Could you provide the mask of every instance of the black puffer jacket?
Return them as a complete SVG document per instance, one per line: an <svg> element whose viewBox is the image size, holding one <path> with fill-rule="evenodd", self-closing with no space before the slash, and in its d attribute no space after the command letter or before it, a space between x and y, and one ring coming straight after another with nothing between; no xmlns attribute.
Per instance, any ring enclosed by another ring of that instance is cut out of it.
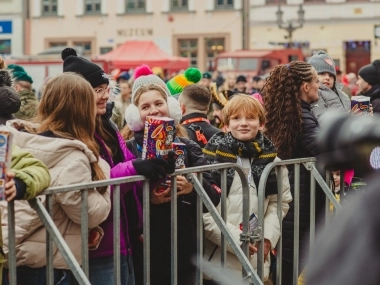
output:
<svg viewBox="0 0 380 285"><path fill-rule="evenodd" d="M3 124L5 125L7 120L10 120L15 118L13 114L18 112L20 108L21 102L16 90L11 87L12 82L9 74L7 70L0 70L0 125Z"/></svg>
<svg viewBox="0 0 380 285"><path fill-rule="evenodd" d="M171 203L165 203L157 205L151 204L150 210L151 256L151 276L166 276L170 277L171 271ZM177 225L178 257L178 272L185 271L192 267L191 259L196 252L196 233L195 229L196 221L196 194L194 189L191 194L178 197L178 221ZM142 207L142 191L135 192L131 191L125 197L127 216L130 217L128 223L129 235L132 247L136 281L136 284L141 284L143 269L143 244L139 239L143 229L138 227L137 215L138 207ZM186 144L187 156L185 160L186 167L193 167L207 165L201 149L196 143L191 140L184 138L180 138L181 142ZM220 198L219 193L213 188L211 184L215 184L210 174L204 172L203 186L215 206L219 204ZM136 139L127 141L127 148L137 157L141 157L141 153L138 149ZM136 205L136 201L140 201L140 205Z"/></svg>
<svg viewBox="0 0 380 285"><path fill-rule="evenodd" d="M317 137L319 130L319 125L317 120L310 111L310 106L307 102L301 101L302 113L302 121L303 121L301 134L298 136L295 148L294 148L292 158L297 158L316 157L318 153ZM306 170L304 166L301 164L300 177L300 211L299 215L300 219L300 238L299 242L300 250L300 258L307 255L305 253L308 247L310 220L310 172ZM292 273L293 253L294 231L294 202L291 202L289 211L283 221L283 229L282 233L283 245L283 253L282 284L292 284ZM324 208L324 195L321 189L317 188L316 207L317 216ZM294 167L289 167L289 180L291 188L291 192L294 200ZM300 259L300 269L305 262Z"/></svg>
<svg viewBox="0 0 380 285"><path fill-rule="evenodd" d="M182 117L181 122L186 129L187 132L191 140L192 140L198 144L201 148L204 148L210 138L215 134L221 131L217 128L210 124L209 122L205 121L199 121L191 122L192 120L201 118L207 120L207 115L200 113L193 113ZM196 131L200 131L200 133L204 135L206 141L199 140L196 135Z"/></svg>
<svg viewBox="0 0 380 285"><path fill-rule="evenodd" d="M373 112L376 113L380 113L380 84L374 86L373 87L363 95L368 96L372 99L369 100L373 107Z"/></svg>

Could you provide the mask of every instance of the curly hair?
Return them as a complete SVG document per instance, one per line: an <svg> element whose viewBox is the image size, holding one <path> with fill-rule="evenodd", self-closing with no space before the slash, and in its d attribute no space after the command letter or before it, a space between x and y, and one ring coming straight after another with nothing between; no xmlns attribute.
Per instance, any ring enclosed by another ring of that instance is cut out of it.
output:
<svg viewBox="0 0 380 285"><path fill-rule="evenodd" d="M278 156L282 159L288 159L292 157L292 154L297 138L301 131L302 122L301 105L301 93L300 89L303 83L312 81L314 75L312 66L306 62L294 61L287 64L276 66L268 78L263 88L264 100L264 105L266 112L266 117L265 134L274 144L278 152Z"/></svg>

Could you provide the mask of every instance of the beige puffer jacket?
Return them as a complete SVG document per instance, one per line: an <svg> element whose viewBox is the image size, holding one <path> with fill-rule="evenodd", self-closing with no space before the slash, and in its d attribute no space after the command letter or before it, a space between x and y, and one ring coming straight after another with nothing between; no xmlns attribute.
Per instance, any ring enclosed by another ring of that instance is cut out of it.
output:
<svg viewBox="0 0 380 285"><path fill-rule="evenodd" d="M205 249L204 258L211 263L216 272L223 271L230 276L234 276L237 280L241 280L242 267L238 259L231 248L227 243L227 261L224 269L221 268L221 232L219 228L216 224L210 213L205 213L203 217L205 232ZM241 180L239 176L236 172L228 195L226 199L226 209L227 215L226 220L226 224L237 242L241 246L240 235L242 232L240 228L243 219L242 215L243 197ZM264 201L264 238L269 240L273 249L276 245L281 234L280 227L280 222L277 215L277 195L268 195ZM287 214L292 197L288 177L288 171L284 165L281 179L283 184L282 201L282 218ZM257 187L252 180L250 183L250 214L254 213L258 218L258 204ZM268 255L264 262L264 282L269 276L270 260ZM218 275L204 274L204 278L222 281L223 275L217 274ZM250 261L253 268L257 269L257 254L250 257ZM250 164L247 158L241 158L241 166L244 168L250 168ZM220 214L221 208L220 203L217 208ZM281 160L276 157L275 161Z"/></svg>
<svg viewBox="0 0 380 285"><path fill-rule="evenodd" d="M92 181L90 163L97 159L84 143L74 140L46 137L18 131L12 127L11 131L14 136L14 143L22 149L27 150L47 166L51 175L51 187L81 183L87 183ZM15 202L16 240L17 266L41 267L46 265L46 231L35 211L29 205L27 201L20 200ZM80 191L64 193L55 194L53 198L53 219L59 231L63 236L69 247L81 265L81 195ZM98 225L106 219L110 211L111 205L109 188L102 196L96 189L88 190L88 227L92 228ZM0 208L2 215L2 226L4 242L4 253L8 254L7 202L0 202ZM57 248L54 246L54 268L63 269L68 269L67 265ZM110 168L104 160L100 159L98 162L105 173L106 177L110 177ZM39 196L38 199L45 203L46 196Z"/></svg>

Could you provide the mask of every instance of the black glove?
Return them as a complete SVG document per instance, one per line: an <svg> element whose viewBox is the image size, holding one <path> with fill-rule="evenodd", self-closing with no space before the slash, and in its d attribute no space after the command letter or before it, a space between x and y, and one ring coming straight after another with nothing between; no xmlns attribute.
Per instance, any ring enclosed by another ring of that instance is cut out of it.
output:
<svg viewBox="0 0 380 285"><path fill-rule="evenodd" d="M175 171L176 163L175 152L173 151L169 151L168 156L169 157L165 160L168 162L168 167L166 168L166 172L167 174L171 174Z"/></svg>
<svg viewBox="0 0 380 285"><path fill-rule="evenodd" d="M137 174L145 176L149 179L153 181L157 181L163 178L168 174L174 173L175 169L175 157L174 159L175 153L170 151L168 155L168 159L166 160L160 158L146 159L148 160L137 159L133 160L132 163L137 173Z"/></svg>

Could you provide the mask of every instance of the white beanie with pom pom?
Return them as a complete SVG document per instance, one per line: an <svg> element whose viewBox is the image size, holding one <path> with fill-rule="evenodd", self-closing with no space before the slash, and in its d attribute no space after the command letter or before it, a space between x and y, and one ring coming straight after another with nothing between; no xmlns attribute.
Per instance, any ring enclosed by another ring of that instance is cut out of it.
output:
<svg viewBox="0 0 380 285"><path fill-rule="evenodd" d="M165 91L169 112L169 117L174 119L175 125L179 124L182 117L182 112L179 103L174 97L170 96L170 92L167 87L165 83L161 78L156 75L154 75L152 70L146 65L142 65L137 67L134 74L134 78L135 80L132 87L132 93L131 104L126 108L125 113L125 120L129 128L133 131L141 131L144 127L144 123L141 119L140 113L136 105L135 96L137 92L140 87L145 86L152 84L158 85Z"/></svg>

